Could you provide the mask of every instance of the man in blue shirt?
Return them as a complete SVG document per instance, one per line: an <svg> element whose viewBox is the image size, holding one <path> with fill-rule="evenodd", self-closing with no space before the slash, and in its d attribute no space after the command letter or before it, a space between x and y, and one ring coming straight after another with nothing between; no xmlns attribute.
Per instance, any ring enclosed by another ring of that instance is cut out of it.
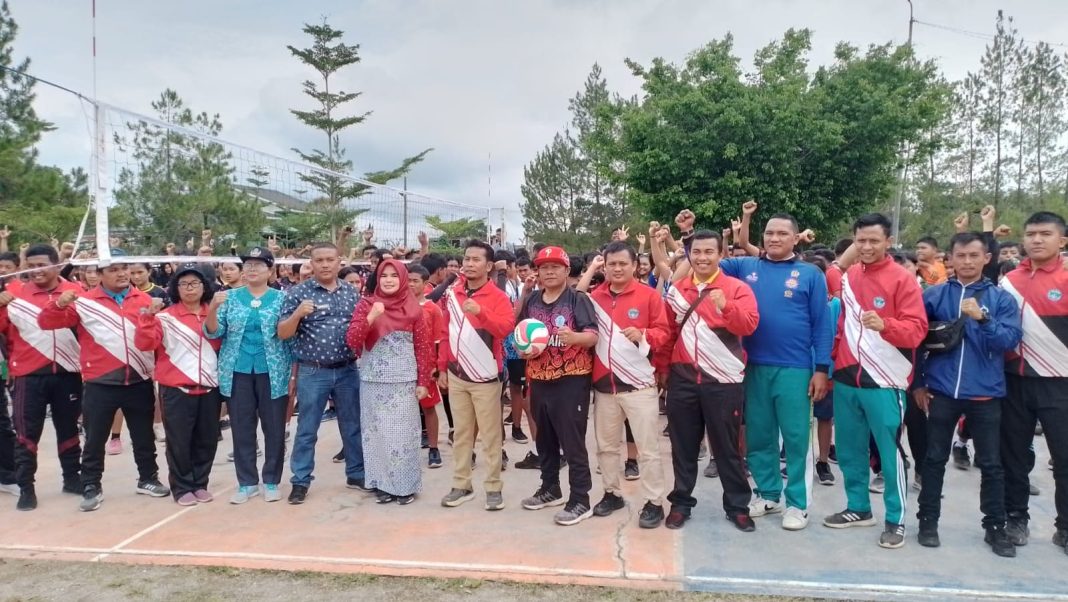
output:
<svg viewBox="0 0 1068 602"><path fill-rule="evenodd" d="M751 287L761 310L761 319L756 331L744 340L749 363L745 378L746 396L745 417L749 467L756 484L756 496L750 505L750 516L756 517L785 511L782 523L783 529L800 530L807 526L813 476L811 437L812 404L826 395L833 342L833 329L827 305L828 293L824 276L817 267L804 261L793 251L800 238L798 224L791 215L783 213L774 215L767 222L763 236L764 256L725 259L719 264L724 274L741 279ZM780 500L784 490L779 465L779 433L787 454L787 483L785 489L785 506ZM750 200L743 207L743 212L752 216L758 205Z"/></svg>
<svg viewBox="0 0 1068 602"><path fill-rule="evenodd" d="M313 270L313 277L289 289L282 307L277 336L284 340L292 339L292 351L298 365L296 390L299 409L297 430L291 458L292 490L288 500L291 505L304 503L313 475L315 446L327 399L333 399L342 438L348 488L365 490L359 402L359 380L354 353L346 344L345 337L358 297L358 291L349 283L339 280L340 258L337 247L330 243L318 243L312 246L310 263Z"/></svg>

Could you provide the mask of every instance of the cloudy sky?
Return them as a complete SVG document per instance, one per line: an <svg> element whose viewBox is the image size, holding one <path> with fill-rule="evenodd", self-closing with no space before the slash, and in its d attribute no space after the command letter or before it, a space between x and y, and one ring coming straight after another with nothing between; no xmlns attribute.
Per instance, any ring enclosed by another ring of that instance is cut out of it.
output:
<svg viewBox="0 0 1068 602"><path fill-rule="evenodd" d="M593 63L601 63L611 87L629 95L639 90L622 61L628 57L645 63L658 55L677 62L695 48L732 31L738 55L746 59L791 26L814 30L813 64L829 61L835 43L844 40L859 45L906 40L909 8L905 0L504 0L184 0L180 2L146 2L142 0L97 0L98 93L101 100L138 112L150 113L149 103L166 87L174 87L193 109L219 113L225 126L223 138L270 153L293 158L291 147L314 148L320 137L289 114L288 108L310 108L300 83L314 74L290 55L285 45L305 46L301 25L326 18L361 47L362 63L341 72L337 81L344 90L364 92L352 111L374 111L366 123L348 130L341 140L360 172L393 167L404 157L431 146L436 150L410 174L409 188L460 202L504 208L511 232L517 231L523 166L568 122L567 101L577 91ZM15 51L32 57L32 73L88 94L92 91L90 0L8 0L20 28ZM1008 5L1023 38L1068 44L1068 0L914 0L918 20L975 32L991 32L998 6ZM38 111L59 126L41 145L42 160L65 166L88 164L89 142L83 110L66 94L40 86ZM917 24L913 37L920 54L939 60L949 78L977 68L985 39Z"/></svg>

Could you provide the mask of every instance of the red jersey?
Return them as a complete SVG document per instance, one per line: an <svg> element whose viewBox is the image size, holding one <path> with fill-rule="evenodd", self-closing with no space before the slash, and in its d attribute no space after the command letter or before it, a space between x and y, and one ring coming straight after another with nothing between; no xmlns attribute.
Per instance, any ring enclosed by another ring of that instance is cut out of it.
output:
<svg viewBox="0 0 1068 602"><path fill-rule="evenodd" d="M1068 297L1068 272L1060 261L1053 261L1041 268L1034 267L1030 259L1025 259L1016 269L1008 273L1001 281L1001 286L1014 297L1021 310L1022 318L1023 338L1017 349L1007 355L1006 372L1028 377L1068 377Z"/></svg>
<svg viewBox="0 0 1068 602"><path fill-rule="evenodd" d="M134 337L135 346L142 351L154 352L156 361L155 380L161 385L182 389L191 394L202 394L219 386L217 353L222 343L221 339L210 340L203 334L203 323L208 311L207 304L202 305L199 312L191 312L181 303L171 306L156 315L141 313L138 318L138 328Z"/></svg>
<svg viewBox="0 0 1068 602"><path fill-rule="evenodd" d="M593 386L598 391L615 394L654 387L656 382L651 356L652 350L661 348L672 337L662 298L655 290L632 280L619 294L612 293L610 285L600 286L594 289L591 295L598 322L598 339L595 351L593 370ZM631 327L643 330L644 336L637 344L623 336L623 331Z"/></svg>
<svg viewBox="0 0 1068 602"><path fill-rule="evenodd" d="M14 378L36 373L43 374L76 373L80 371L79 359L81 346L71 330L42 330L38 323L40 311L67 290L82 292L82 287L60 278L56 287L51 290L42 289L30 282L16 286L8 285L5 290L15 298L7 305L0 309L0 332L6 339L10 373Z"/></svg>

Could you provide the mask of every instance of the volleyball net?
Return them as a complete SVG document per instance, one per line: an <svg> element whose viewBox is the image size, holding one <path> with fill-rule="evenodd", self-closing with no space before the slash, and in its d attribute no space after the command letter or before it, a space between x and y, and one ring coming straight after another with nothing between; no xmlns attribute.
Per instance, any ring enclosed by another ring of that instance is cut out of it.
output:
<svg viewBox="0 0 1068 602"><path fill-rule="evenodd" d="M161 255L167 242L176 244L178 255L196 255L204 230L210 230L214 255L226 255L231 247L245 249L272 239L284 249L298 249L313 240L333 240L346 225L353 229L348 241L353 247L365 244L365 232L373 233L370 242L381 248L418 247L418 234L425 231L431 240L441 240L462 229L469 236L489 237L491 210L482 206L460 203L376 183L217 138L210 115L174 115L181 125L98 102L92 110L95 127L93 161L90 170L90 190L99 211L83 230L81 249L91 249L102 260L110 259L110 247L120 244L128 254Z"/></svg>

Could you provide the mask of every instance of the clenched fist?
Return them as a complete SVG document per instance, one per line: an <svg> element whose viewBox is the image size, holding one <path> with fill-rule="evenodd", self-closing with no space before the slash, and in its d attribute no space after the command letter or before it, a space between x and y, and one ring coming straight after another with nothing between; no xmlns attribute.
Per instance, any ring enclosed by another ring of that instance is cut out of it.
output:
<svg viewBox="0 0 1068 602"><path fill-rule="evenodd" d="M684 209L676 216L675 221L676 224L683 233L688 232L693 229L696 218L695 214L690 209Z"/></svg>
<svg viewBox="0 0 1068 602"><path fill-rule="evenodd" d="M708 296L710 301L714 303L718 310L722 311L727 306L727 299L722 289L712 289Z"/></svg>
<svg viewBox="0 0 1068 602"><path fill-rule="evenodd" d="M56 302L57 307L64 308L68 306L76 300L77 296L77 292L73 290L67 290L62 293Z"/></svg>
<svg viewBox="0 0 1068 602"><path fill-rule="evenodd" d="M221 292L216 292L212 298L210 305L210 309L216 309L225 303L227 299L228 293L225 291L219 291Z"/></svg>
<svg viewBox="0 0 1068 602"><path fill-rule="evenodd" d="M306 299L299 304L295 311L297 315L302 318L311 314L315 312L316 307L313 301Z"/></svg>
<svg viewBox="0 0 1068 602"><path fill-rule="evenodd" d="M742 206L743 215L751 216L757 211L758 207L758 203L752 200L744 202Z"/></svg>
<svg viewBox="0 0 1068 602"><path fill-rule="evenodd" d="M481 308L479 304L471 299L469 298L463 303L462 308L465 313L472 315L477 315L481 312Z"/></svg>
<svg viewBox="0 0 1068 602"><path fill-rule="evenodd" d="M882 332L885 328L885 324L881 317L874 311L864 311L861 316L861 322L864 328L877 332Z"/></svg>
<svg viewBox="0 0 1068 602"><path fill-rule="evenodd" d="M372 306L368 313L367 320L369 324L373 323L375 320L385 312L385 308L383 302L375 302Z"/></svg>

